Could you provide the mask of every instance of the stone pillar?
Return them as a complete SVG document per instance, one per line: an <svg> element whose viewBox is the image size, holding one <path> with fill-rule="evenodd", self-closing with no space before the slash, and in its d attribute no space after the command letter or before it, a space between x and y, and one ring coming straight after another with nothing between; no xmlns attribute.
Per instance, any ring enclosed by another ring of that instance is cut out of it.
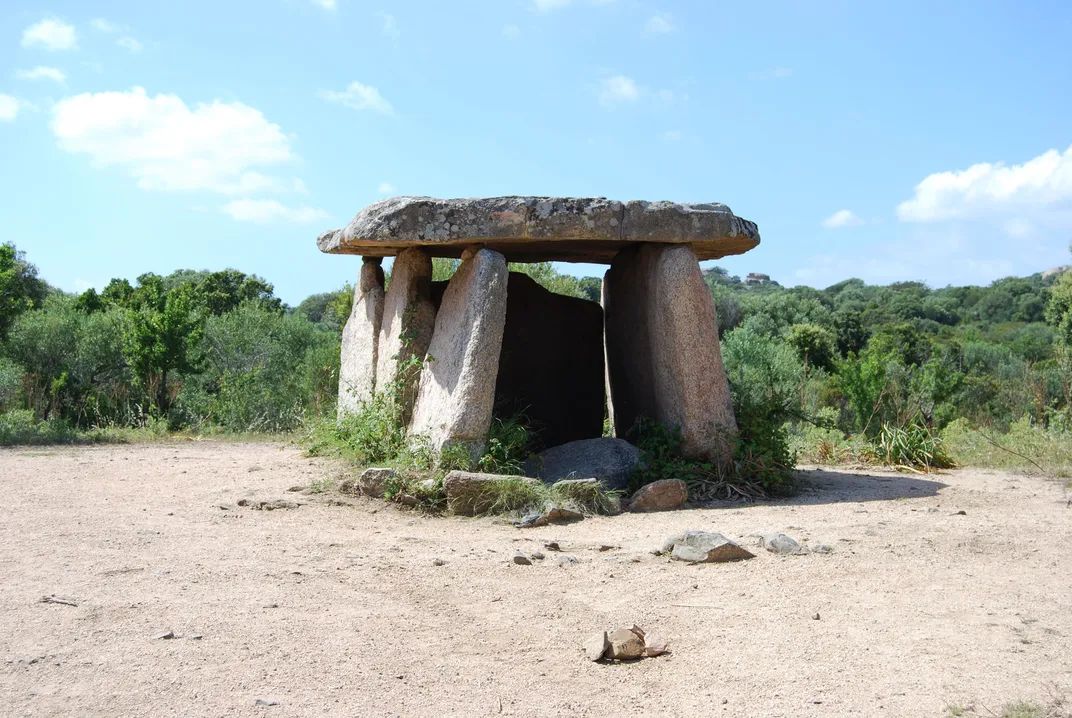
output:
<svg viewBox="0 0 1072 718"><path fill-rule="evenodd" d="M645 244L619 252L604 279L606 349L616 434L623 437L640 417L650 417L682 430L684 455L691 458L729 458L737 430L729 388L721 358L715 307L693 251L686 245Z"/></svg>
<svg viewBox="0 0 1072 718"><path fill-rule="evenodd" d="M423 361L432 337L437 312L431 298L432 263L430 256L423 249L411 248L398 253L393 263L390 283L387 289L377 351L378 355L376 374L378 391L386 391L392 382L400 381L402 418L405 425L410 421L421 368L412 362L413 357Z"/></svg>
<svg viewBox="0 0 1072 718"><path fill-rule="evenodd" d="M370 399L376 388L376 371L378 356L378 344L385 299L384 278L380 257L365 257L354 294L352 310L343 331L342 339L337 412L340 419L359 410L362 403Z"/></svg>
<svg viewBox="0 0 1072 718"><path fill-rule="evenodd" d="M447 285L436 317L434 331L428 350L428 361L422 372L410 427L410 435L424 437L437 454L448 446L462 445L474 460L483 451L491 421L495 392L495 384L506 316L508 272L504 256L491 250L469 248L462 254L463 261Z"/></svg>

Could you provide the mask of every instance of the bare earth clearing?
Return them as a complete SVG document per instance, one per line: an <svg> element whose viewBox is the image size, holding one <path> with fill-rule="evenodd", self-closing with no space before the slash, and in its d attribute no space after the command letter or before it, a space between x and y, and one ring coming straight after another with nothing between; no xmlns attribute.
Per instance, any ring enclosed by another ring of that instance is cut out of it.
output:
<svg viewBox="0 0 1072 718"><path fill-rule="evenodd" d="M288 488L339 474L340 468L277 445L194 442L171 445L0 450L0 714L5 716L90 715L112 716L529 715L942 716L947 703L973 700L992 707L1017 698L1043 700L1050 689L1072 693L1072 512L1059 482L965 469L933 477L809 471L812 487L790 502L590 519L574 525L521 530L487 519L429 518L370 500L287 493ZM665 536L687 529L717 530L750 546L749 533L777 531L835 548L831 555L777 556L753 547L758 558L734 564L690 566L651 555ZM580 648L589 633L634 624L671 639L673 654L628 665L590 664ZM235 505L240 499L304 501L299 508L264 511ZM542 543L554 539L580 563L560 568ZM514 551L543 551L548 558L523 567L509 561ZM39 602L50 594L73 599L77 606ZM175 639L154 638L170 629Z"/></svg>

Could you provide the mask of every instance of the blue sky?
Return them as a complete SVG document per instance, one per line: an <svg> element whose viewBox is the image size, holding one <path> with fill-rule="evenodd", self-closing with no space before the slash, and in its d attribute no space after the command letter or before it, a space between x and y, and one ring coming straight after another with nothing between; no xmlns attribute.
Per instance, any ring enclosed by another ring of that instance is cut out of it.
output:
<svg viewBox="0 0 1072 718"><path fill-rule="evenodd" d="M360 259L319 254L314 241L320 230L342 226L363 206L389 195L467 196L533 194L723 202L760 226L763 243L749 254L719 262L733 273L765 272L783 283L823 287L853 275L875 283L914 279L936 286L990 281L1068 263L1072 221L1072 4L1064 2L763 2L599 0L372 1L366 0L292 0L151 2L7 0L0 8L0 240L15 242L50 282L70 292L146 271L233 267L267 277L289 304L354 279ZM573 273L600 273L601 267L561 265Z"/></svg>

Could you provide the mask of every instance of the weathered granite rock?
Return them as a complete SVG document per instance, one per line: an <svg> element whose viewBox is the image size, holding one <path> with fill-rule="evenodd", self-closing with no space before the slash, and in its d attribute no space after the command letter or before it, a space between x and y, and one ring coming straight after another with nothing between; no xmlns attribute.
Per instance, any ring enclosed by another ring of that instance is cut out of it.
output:
<svg viewBox="0 0 1072 718"><path fill-rule="evenodd" d="M630 476L640 460L640 451L626 440L615 438L594 438L571 442L550 448L528 459L523 467L526 474L550 483L569 478L596 478L608 489L616 490L624 488Z"/></svg>
<svg viewBox="0 0 1072 718"><path fill-rule="evenodd" d="M449 472L444 479L443 486L449 510L458 515L474 515L488 510L495 500L494 484L506 481L526 481L535 483L536 480L523 477L456 471Z"/></svg>
<svg viewBox="0 0 1072 718"><path fill-rule="evenodd" d="M700 531L687 531L685 533L667 538L663 543L662 554L670 553L672 559L695 563L724 562L754 558L753 554L719 533Z"/></svg>
<svg viewBox="0 0 1072 718"><path fill-rule="evenodd" d="M807 553L796 540L782 533L772 533L761 536L761 544L767 551L784 555L798 555Z"/></svg>
<svg viewBox="0 0 1072 718"><path fill-rule="evenodd" d="M418 248L410 248L399 253L393 264L390 283L386 293L377 350L377 385L381 390L396 379L402 382L401 392L403 421L408 424L415 399L420 370L410 362L414 357L423 360L431 340L436 318L436 311L431 298L432 262L427 253ZM399 376L400 367L404 369L405 375Z"/></svg>
<svg viewBox="0 0 1072 718"><path fill-rule="evenodd" d="M520 528L530 528L546 526L552 524L575 522L584 519L584 515L580 512L553 504L549 504L542 512L535 512L522 517L515 525Z"/></svg>
<svg viewBox="0 0 1072 718"><path fill-rule="evenodd" d="M618 660L634 660L642 657L645 649L643 638L632 630L623 628L614 631L608 635L607 640L610 645L604 654L606 658Z"/></svg>
<svg viewBox="0 0 1072 718"><path fill-rule="evenodd" d="M641 487L631 498L628 507L631 512L649 512L678 509L688 501L688 493L687 486L684 481L676 479L665 479L652 482Z"/></svg>
<svg viewBox="0 0 1072 718"><path fill-rule="evenodd" d="M734 215L728 207L720 203L621 202L600 198L510 197L447 200L424 197L395 197L367 206L345 228L323 232L317 242L323 252L392 256L408 246L424 246L432 256L459 257L465 246L478 243L505 255L509 261L525 262L554 261L611 262L619 249L638 242L691 244L699 259L713 259L748 251L760 243L757 225Z"/></svg>
<svg viewBox="0 0 1072 718"><path fill-rule="evenodd" d="M446 288L436 318L434 332L428 350L428 361L422 372L410 427L410 434L425 437L433 451L438 452L448 446L462 446L475 460L483 449L491 421L495 390L493 378L497 373L506 313L508 270L502 254L482 249L469 252Z"/></svg>
<svg viewBox="0 0 1072 718"><path fill-rule="evenodd" d="M398 478L398 474L396 470L391 468L369 468L362 472L354 487L361 493L376 498L382 497L386 489L386 485L389 480Z"/></svg>
<svg viewBox="0 0 1072 718"><path fill-rule="evenodd" d="M531 426L537 428L541 446L537 448L600 436L603 428L604 394L603 313L598 303L553 293L542 287L527 275L511 271L508 282L506 319L495 390L495 415L505 418L522 412Z"/></svg>
<svg viewBox="0 0 1072 718"><path fill-rule="evenodd" d="M603 631L590 636L585 642L584 648L587 659L594 662L603 658L610 645L607 632Z"/></svg>
<svg viewBox="0 0 1072 718"><path fill-rule="evenodd" d="M354 291L354 304L342 333L341 362L339 368L339 393L338 414L340 418L357 411L362 403L369 400L376 388L376 377L377 351L379 344L380 327L383 317L383 270L380 266L381 259L377 257L366 257Z"/></svg>
<svg viewBox="0 0 1072 718"><path fill-rule="evenodd" d="M607 361L616 434L625 437L640 417L648 417L681 429L684 455L691 458L730 457L737 429L728 385L720 353L717 322L713 300L704 282L695 254L688 247L647 244L620 252L604 278L604 299Z"/></svg>

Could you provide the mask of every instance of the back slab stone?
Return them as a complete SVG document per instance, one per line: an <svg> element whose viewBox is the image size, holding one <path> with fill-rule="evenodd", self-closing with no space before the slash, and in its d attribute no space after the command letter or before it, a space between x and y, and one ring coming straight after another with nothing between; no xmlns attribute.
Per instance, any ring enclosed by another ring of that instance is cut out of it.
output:
<svg viewBox="0 0 1072 718"><path fill-rule="evenodd" d="M459 446L475 460L483 450L491 423L496 379L506 317L508 274L505 258L497 252L482 249L466 251L460 266L448 284L437 313L426 365L422 371L410 429L410 435L422 437L438 455L447 447Z"/></svg>
<svg viewBox="0 0 1072 718"><path fill-rule="evenodd" d="M376 389L376 370L378 358L378 346L385 299L384 276L379 257L366 257L364 261L354 293L352 309L342 334L337 412L339 418L358 412L362 404L370 399Z"/></svg>
<svg viewBox="0 0 1072 718"><path fill-rule="evenodd" d="M681 429L683 454L691 458L731 458L737 430L729 388L721 358L716 313L712 297L704 282L695 253L689 247L646 244L620 252L603 280L608 377L611 390L616 435L625 437L639 418L650 418Z"/></svg>

